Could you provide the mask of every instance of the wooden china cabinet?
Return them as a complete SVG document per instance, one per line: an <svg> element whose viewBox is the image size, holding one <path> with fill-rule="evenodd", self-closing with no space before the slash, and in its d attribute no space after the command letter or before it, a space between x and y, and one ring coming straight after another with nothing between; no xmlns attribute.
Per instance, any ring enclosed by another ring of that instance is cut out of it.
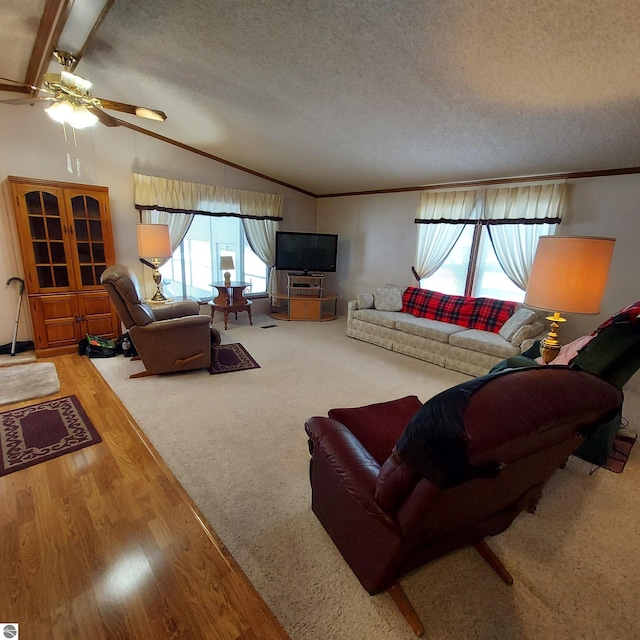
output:
<svg viewBox="0 0 640 640"><path fill-rule="evenodd" d="M9 181L19 238L33 328L35 348L38 355L54 355L75 350L79 341L88 334L114 338L120 331L119 319L106 291L100 283L101 273L115 261L109 206L108 188L104 187L30 179L10 176Z"/></svg>

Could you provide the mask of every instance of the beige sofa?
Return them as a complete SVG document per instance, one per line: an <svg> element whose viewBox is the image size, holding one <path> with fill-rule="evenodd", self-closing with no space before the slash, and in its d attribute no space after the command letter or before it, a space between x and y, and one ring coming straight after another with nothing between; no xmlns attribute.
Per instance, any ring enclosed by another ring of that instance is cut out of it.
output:
<svg viewBox="0 0 640 640"><path fill-rule="evenodd" d="M508 357L518 355L530 347L534 340L543 338L545 334L542 314L518 305L517 309L522 308L536 315L535 321L528 321L529 333L538 332L534 335L529 335L523 340L516 339L517 345L492 331L480 330L405 313L401 311L380 310L370 305L370 294L348 302L347 335L391 350L474 376L484 375L496 364Z"/></svg>

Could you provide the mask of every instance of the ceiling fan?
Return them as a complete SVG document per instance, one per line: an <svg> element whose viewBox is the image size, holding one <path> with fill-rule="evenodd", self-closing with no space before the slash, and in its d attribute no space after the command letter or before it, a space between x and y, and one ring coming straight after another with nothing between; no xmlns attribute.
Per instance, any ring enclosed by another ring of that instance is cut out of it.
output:
<svg viewBox="0 0 640 640"><path fill-rule="evenodd" d="M67 124L75 128L84 128L99 122L108 127L120 126L121 122L104 111L105 109L127 113L158 121L166 120L166 114L161 111L95 97L91 94L91 82L69 71L77 61L72 54L62 51L54 51L54 55L64 69L60 74L44 74L42 87L37 87L5 78L0 79L37 91L39 95L27 98L0 101L0 104L9 104L16 105L25 104L46 106L47 113L56 121Z"/></svg>

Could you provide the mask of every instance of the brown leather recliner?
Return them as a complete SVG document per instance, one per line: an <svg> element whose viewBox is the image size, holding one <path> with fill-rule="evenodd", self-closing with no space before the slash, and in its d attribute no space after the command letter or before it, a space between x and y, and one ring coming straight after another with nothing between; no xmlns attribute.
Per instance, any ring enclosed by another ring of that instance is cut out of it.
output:
<svg viewBox="0 0 640 640"><path fill-rule="evenodd" d="M522 510L533 511L549 478L584 440L585 435L618 412L623 398L619 389L594 375L561 367L507 371L478 378L449 389L422 405L416 396L364 407L331 410L328 417L312 417L305 423L311 454L312 509L361 583L371 595L387 590L417 635L424 633L424 626L398 583L399 578L430 560L467 545L473 545L508 585L514 580L483 539L506 530Z"/></svg>
<svg viewBox="0 0 640 640"><path fill-rule="evenodd" d="M169 302L161 305L149 305L141 295L138 281L135 275L126 265L114 265L104 270L100 280L114 304L122 322L128 330L134 346L147 370L130 376L135 377L203 368L210 368L212 363L212 350L214 360L220 340L220 333L211 327L211 318L207 315L199 315L199 304L194 301Z"/></svg>

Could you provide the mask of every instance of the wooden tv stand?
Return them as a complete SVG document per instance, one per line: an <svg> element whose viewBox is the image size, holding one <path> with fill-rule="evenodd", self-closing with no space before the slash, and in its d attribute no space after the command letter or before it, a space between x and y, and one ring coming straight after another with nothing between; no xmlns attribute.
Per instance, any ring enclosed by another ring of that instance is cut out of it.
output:
<svg viewBox="0 0 640 640"><path fill-rule="evenodd" d="M290 272L287 276L287 294L273 294L272 299L282 303L286 310L282 312L276 312L272 311L269 315L275 319L287 320L327 321L336 319L337 295L324 295L324 274L311 274L307 275ZM332 313L325 310L327 306L332 306Z"/></svg>

